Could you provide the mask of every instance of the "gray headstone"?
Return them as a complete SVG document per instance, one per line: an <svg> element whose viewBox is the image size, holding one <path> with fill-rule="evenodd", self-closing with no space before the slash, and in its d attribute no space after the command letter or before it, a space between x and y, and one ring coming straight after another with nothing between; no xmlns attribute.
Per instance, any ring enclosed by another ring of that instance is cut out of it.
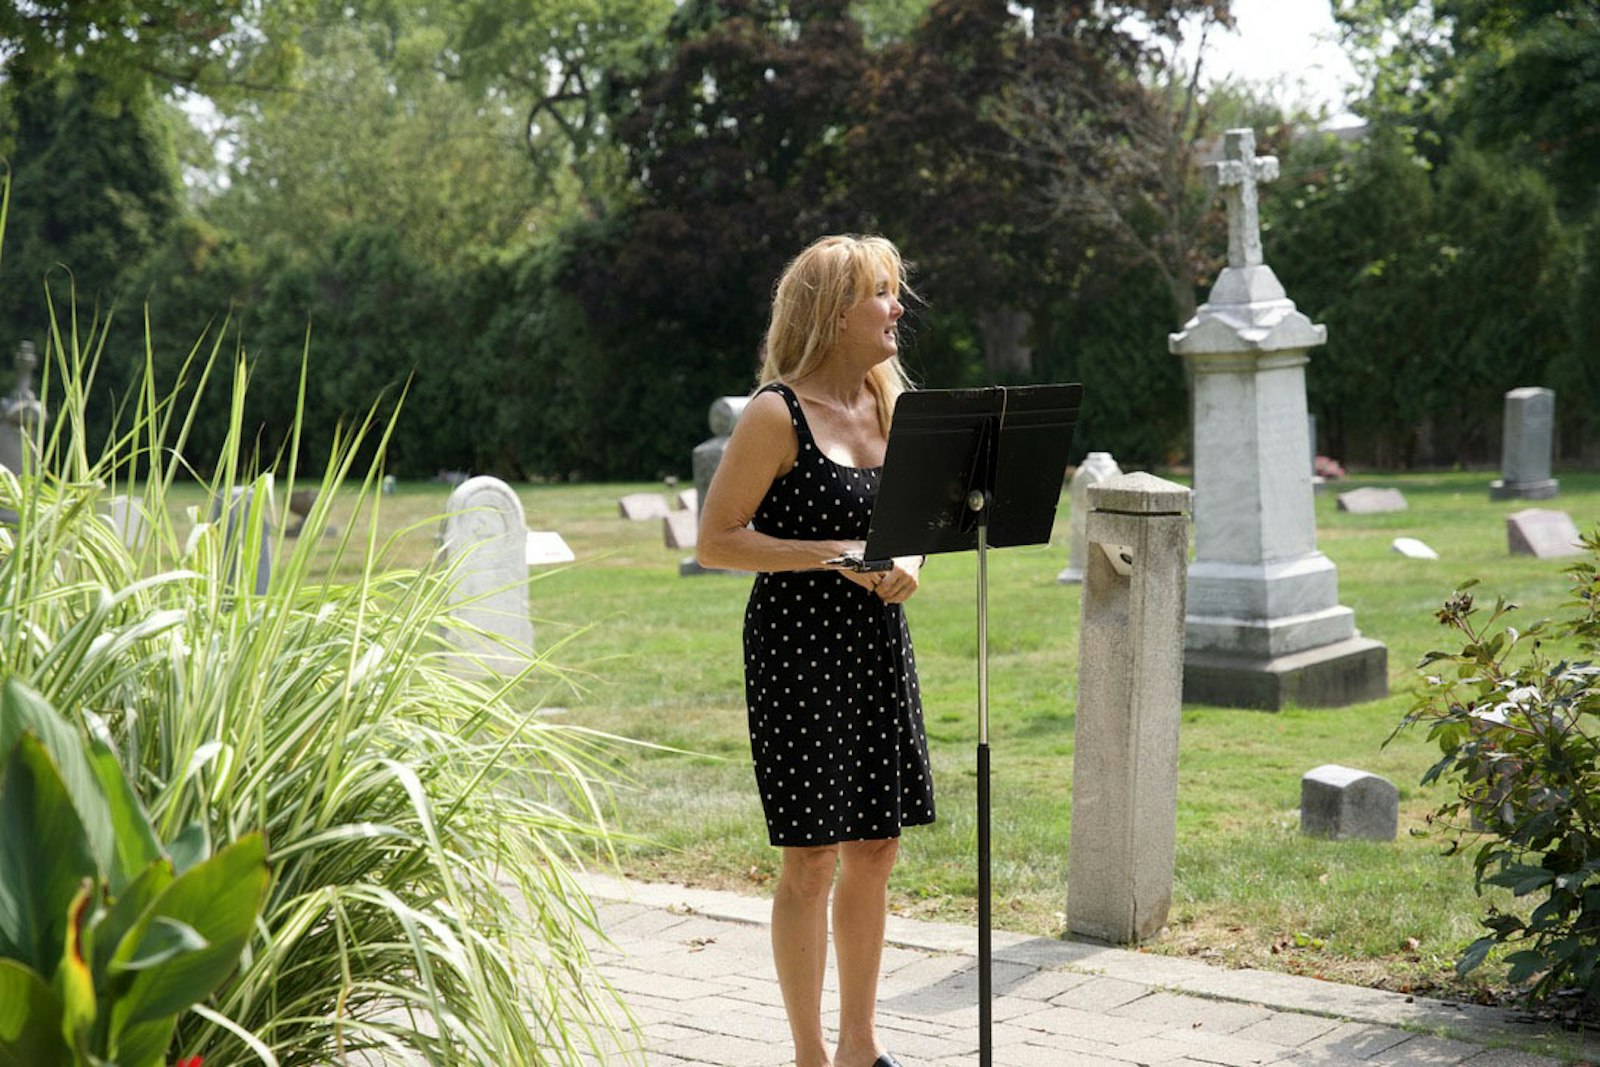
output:
<svg viewBox="0 0 1600 1067"><path fill-rule="evenodd" d="M665 546L670 549L684 549L693 548L697 541L698 516L693 512L686 510L672 511L663 517L663 533Z"/></svg>
<svg viewBox="0 0 1600 1067"><path fill-rule="evenodd" d="M1400 490L1389 488L1373 488L1369 487L1352 490L1337 495L1337 509L1354 514L1376 514L1407 510L1407 503Z"/></svg>
<svg viewBox="0 0 1600 1067"><path fill-rule="evenodd" d="M393 475L385 475L382 480L381 485L381 491L383 495L391 495L395 492L397 485L397 478Z"/></svg>
<svg viewBox="0 0 1600 1067"><path fill-rule="evenodd" d="M1407 537L1400 537L1393 540L1391 546L1392 551L1396 552L1408 558L1430 560L1435 560L1439 558L1438 553L1425 543L1418 539Z"/></svg>
<svg viewBox="0 0 1600 1067"><path fill-rule="evenodd" d="M712 403L708 415L708 423L713 436L702 442L693 449L691 458L694 481L695 513L698 516L698 505L706 499L712 479L728 444L729 438L749 401L749 396L724 396ZM680 560L679 576L688 577L714 573L732 574L737 573L704 568L691 556Z"/></svg>
<svg viewBox="0 0 1600 1067"><path fill-rule="evenodd" d="M140 552L147 541L149 531L145 513L141 504L137 499L124 495L117 495L109 499L109 521L122 544L132 552Z"/></svg>
<svg viewBox="0 0 1600 1067"><path fill-rule="evenodd" d="M259 480L256 486L233 488L230 501L224 506L220 499L213 501L211 513L213 521L222 521L226 573L237 575L243 567L240 557L247 549L248 541L259 537L259 545L254 565L254 590L257 595L265 595L270 581L272 526L267 516L269 511L266 499L270 494L271 483L269 475ZM262 490L258 498L257 487Z"/></svg>
<svg viewBox="0 0 1600 1067"><path fill-rule="evenodd" d="M1391 841L1396 837L1398 826L1398 790L1391 782L1377 775L1335 764L1326 764L1307 772L1301 780L1301 830L1304 834L1341 840Z"/></svg>
<svg viewBox="0 0 1600 1067"><path fill-rule="evenodd" d="M662 494L645 492L625 495L618 500L619 513L621 517L633 521L646 521L664 517L670 512L666 499Z"/></svg>
<svg viewBox="0 0 1600 1067"><path fill-rule="evenodd" d="M452 615L480 631L452 630L450 639L459 651L451 660L456 670L469 676L487 673L514 674L525 668L534 652L534 635L528 609L528 544L525 514L519 498L509 486L494 477L480 476L469 479L452 491L447 504L441 550L444 563L450 567Z"/></svg>
<svg viewBox="0 0 1600 1067"><path fill-rule="evenodd" d="M1491 483L1490 499L1549 499L1558 495L1558 482L1551 477L1551 463L1554 435L1555 394L1549 388L1525 387L1508 391L1505 396L1502 460L1502 478Z"/></svg>
<svg viewBox="0 0 1600 1067"><path fill-rule="evenodd" d="M1074 472L1068 487L1069 508L1068 519L1068 565L1057 576L1058 583L1066 584L1082 582L1087 564L1086 520L1089 509L1088 489L1123 473L1110 452L1089 452Z"/></svg>
<svg viewBox="0 0 1600 1067"><path fill-rule="evenodd" d="M1506 523L1509 553L1513 555L1530 555L1541 559L1564 558L1584 554L1579 533L1572 519L1563 511L1533 508L1516 512L1507 516Z"/></svg>

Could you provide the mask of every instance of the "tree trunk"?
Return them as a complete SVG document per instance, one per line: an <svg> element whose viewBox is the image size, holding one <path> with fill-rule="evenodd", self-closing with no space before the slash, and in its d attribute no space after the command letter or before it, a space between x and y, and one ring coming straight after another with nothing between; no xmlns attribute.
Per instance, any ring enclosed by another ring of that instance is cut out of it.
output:
<svg viewBox="0 0 1600 1067"><path fill-rule="evenodd" d="M977 315L977 324L982 335L986 371L991 381L1016 381L1029 379L1032 373L1033 349L1028 342L1033 319L1029 312L1009 306L1003 306Z"/></svg>

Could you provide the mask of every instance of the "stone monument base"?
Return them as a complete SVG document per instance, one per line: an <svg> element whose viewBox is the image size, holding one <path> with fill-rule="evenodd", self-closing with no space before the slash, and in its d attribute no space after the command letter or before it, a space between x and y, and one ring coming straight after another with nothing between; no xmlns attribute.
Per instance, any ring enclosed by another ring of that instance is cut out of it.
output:
<svg viewBox="0 0 1600 1067"><path fill-rule="evenodd" d="M690 556L681 558L678 570L680 577L687 577L705 575L735 575L752 576L750 572L722 569L705 568L698 563L695 557Z"/></svg>
<svg viewBox="0 0 1600 1067"><path fill-rule="evenodd" d="M1559 482L1555 479L1548 479L1526 482L1508 482L1502 479L1496 479L1490 483L1489 494L1491 500L1527 499L1532 500L1552 499L1559 495Z"/></svg>
<svg viewBox="0 0 1600 1067"><path fill-rule="evenodd" d="M1084 572L1082 568L1069 566L1059 572L1056 579L1058 584L1082 584L1084 580Z"/></svg>
<svg viewBox="0 0 1600 1067"><path fill-rule="evenodd" d="M1290 704L1312 707L1338 707L1387 697L1387 648L1379 641L1358 636L1328 645L1269 659L1186 650L1184 655L1183 702L1278 711Z"/></svg>

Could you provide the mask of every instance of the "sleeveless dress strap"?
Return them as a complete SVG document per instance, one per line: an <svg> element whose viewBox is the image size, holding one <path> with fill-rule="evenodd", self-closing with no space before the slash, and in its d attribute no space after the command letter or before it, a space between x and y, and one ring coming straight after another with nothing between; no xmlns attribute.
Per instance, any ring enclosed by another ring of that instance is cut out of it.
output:
<svg viewBox="0 0 1600 1067"><path fill-rule="evenodd" d="M781 396L789 408L797 436L804 442L814 443L814 437L811 433L807 419L795 393L786 383L774 381L759 388L755 395L765 392L774 392Z"/></svg>

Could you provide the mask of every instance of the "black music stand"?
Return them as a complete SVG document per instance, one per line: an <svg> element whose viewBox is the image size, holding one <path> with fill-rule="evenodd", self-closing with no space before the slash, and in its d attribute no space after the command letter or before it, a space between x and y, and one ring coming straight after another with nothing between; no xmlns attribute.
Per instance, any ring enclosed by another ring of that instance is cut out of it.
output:
<svg viewBox="0 0 1600 1067"><path fill-rule="evenodd" d="M978 550L977 594L979 735L977 749L980 1067L992 1066L990 829L987 646L987 549L1049 542L1082 390L1073 384L907 392L898 399L877 497L863 554L864 569L881 569L890 557Z"/></svg>

